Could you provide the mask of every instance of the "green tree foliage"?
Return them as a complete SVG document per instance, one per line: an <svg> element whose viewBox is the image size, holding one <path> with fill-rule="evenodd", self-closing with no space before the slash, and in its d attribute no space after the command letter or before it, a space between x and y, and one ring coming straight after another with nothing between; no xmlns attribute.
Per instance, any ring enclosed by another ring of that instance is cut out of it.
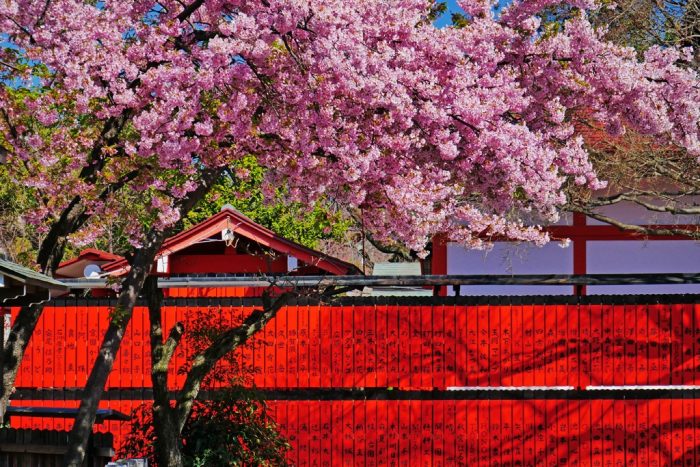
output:
<svg viewBox="0 0 700 467"><path fill-rule="evenodd" d="M338 213L334 212L330 203L318 202L310 206L299 204L286 204L281 201L284 188L280 188L266 200L261 188L265 173L252 156L239 161L223 176L212 190L180 224L180 228L187 228L219 212L223 204L229 204L255 221L285 237L310 247L316 247L320 240L329 239L341 240L350 223ZM0 162L0 253L14 261L32 267L36 261L37 251L43 237L44 227L25 221L29 217L51 206L52 198L46 195L42 187L29 187L17 182L11 177L7 166ZM76 255L85 247L91 247L119 254L129 253L130 247L127 220L109 213L103 213L95 216L90 223L99 223L101 234L87 241L75 235L67 246L64 257L68 259ZM143 226L151 223L144 204L150 199L151 192L144 193L140 197L125 192L114 194L115 203L128 207L130 213L136 212ZM25 108L28 103L40 97L41 93L51 92L19 83L15 86L7 86L3 90L18 106ZM97 131L95 123L88 118L83 118L82 127L88 133ZM12 150L9 143L0 136L0 156ZM62 170L68 155L58 155L56 170ZM19 79L19 73L31 65L24 62L17 71L17 76L5 76L5 80ZM41 138L51 138L51 128L41 127ZM28 120L21 123L26 126L35 127L34 117L29 113ZM24 167L14 169L30 172L34 169L26 162ZM7 119L4 109L0 109L0 119ZM34 69L41 74L41 65L33 64ZM133 131L129 123L124 131ZM12 49L4 53L14 53Z"/></svg>
<svg viewBox="0 0 700 467"><path fill-rule="evenodd" d="M14 262L30 266L36 257L36 250L39 235L32 226L23 221L22 217L27 211L36 208L36 199L31 195L31 191L25 187L12 182L4 165L0 164L0 252Z"/></svg>
<svg viewBox="0 0 700 467"><path fill-rule="evenodd" d="M12 261L29 266L36 260L36 250L41 236L37 229L24 221L23 217L37 208L41 200L36 191L14 181L10 175L8 168L5 164L4 158L12 149L10 144L0 132L0 253ZM19 104L28 96L35 92L24 88L7 87L4 92ZM0 108L0 119L7 119L7 114L5 109ZM4 76L0 74L0 79L12 79L6 72ZM8 48L4 53L11 54L15 52Z"/></svg>
<svg viewBox="0 0 700 467"><path fill-rule="evenodd" d="M17 181L17 177L23 177L37 170L36 161L27 160L10 167L0 160L0 252L13 261L31 267L35 266L39 246L43 240L49 224L57 219L49 218L41 222L29 222L31 218L41 217L41 213L52 208L57 201L49 193L49 187L40 185L29 186ZM77 255L84 247L89 246L116 253L126 252L130 248L125 230L126 221L117 216L105 214L97 215L90 223L99 223L102 234L87 242L78 235L73 235L65 250L65 259ZM31 102L35 101L51 91L20 81L18 76L5 76L5 80L17 85L2 87L2 92L10 99L17 108L26 110ZM51 139L56 128L39 125L34 115L28 112L26 117L14 122L15 126L37 127L37 134L44 140ZM116 201L128 206L137 212L142 211L142 203L132 195L130 199L125 199L126 194L120 193L115 195ZM71 154L57 154L51 170L60 171L65 170ZM98 131L94 121L90 118L84 116L79 119L82 130L88 135ZM48 73L40 64L31 64L20 62L16 73L24 72L31 67L38 76ZM10 144L0 133L0 156L14 151ZM6 121L9 128L10 117L5 109L0 108L0 120ZM73 111L69 105L58 110L69 114Z"/></svg>
<svg viewBox="0 0 700 467"><path fill-rule="evenodd" d="M338 212L334 212L330 202L305 205L298 203L285 203L281 202L284 187L278 188L276 193L270 194L271 199L267 199L261 188L265 172L263 168L258 165L253 157L241 160L227 173L223 176L207 195L204 200L197 205L183 221L183 227L187 228L219 212L224 205L229 204L256 222L272 230L281 236L312 248L317 246L319 240L332 239L340 240L351 223Z"/></svg>
<svg viewBox="0 0 700 467"><path fill-rule="evenodd" d="M282 236L312 248L316 247L319 241L327 239L341 240L351 222L332 210L331 203L306 206L299 203L287 204L280 201L281 187L272 200L266 200L261 188L264 172L252 157L244 160L222 177L211 191L181 223L181 228L185 229L219 212L224 204L229 204L247 216ZM24 221L24 217L40 206L44 201L39 190L16 183L11 179L5 166L0 163L0 252L16 262L29 266L33 265L42 234L40 229ZM106 216L96 218L95 222L103 223L103 233L87 245L80 243L68 246L65 257L69 258L76 255L87 246L123 255L131 249L124 219ZM140 199L132 197L120 201L128 204L132 210L144 212L143 221L148 221ZM4 143L0 140L0 149Z"/></svg>
<svg viewBox="0 0 700 467"><path fill-rule="evenodd" d="M186 466L197 467L209 466L272 465L286 465L285 457L290 447L286 439L279 434L277 424L269 416L265 403L257 397L254 391L234 386L217 392L217 400L197 401L182 433L182 453ZM153 423L153 416L150 403L145 403L137 408L132 415L131 430L118 453L118 458L149 458L149 465L156 465L152 440L154 436Z"/></svg>

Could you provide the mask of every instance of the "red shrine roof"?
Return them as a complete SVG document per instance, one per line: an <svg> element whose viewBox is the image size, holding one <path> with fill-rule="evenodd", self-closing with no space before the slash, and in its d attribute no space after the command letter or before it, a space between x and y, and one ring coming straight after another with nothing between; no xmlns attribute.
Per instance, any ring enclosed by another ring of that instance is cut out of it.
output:
<svg viewBox="0 0 700 467"><path fill-rule="evenodd" d="M82 250L77 257L60 263L55 275L58 277L80 277L83 273L84 267L89 264L95 264L102 266L117 261L125 259L121 256L97 249L89 248L88 249Z"/></svg>
<svg viewBox="0 0 700 467"><path fill-rule="evenodd" d="M224 208L221 212L190 228L181 232L166 240L158 254L157 259L171 255L212 237L227 229L231 230L234 235L248 239L277 253L291 256L306 264L317 268L330 274L339 275L361 274L360 270L354 265L309 248L280 236L271 230L253 221L241 213L231 208ZM60 264L59 271L79 261L99 261L109 256L110 260L101 265L102 270L112 275L122 275L128 270L128 263L125 258L97 250L89 249L84 251L76 258Z"/></svg>

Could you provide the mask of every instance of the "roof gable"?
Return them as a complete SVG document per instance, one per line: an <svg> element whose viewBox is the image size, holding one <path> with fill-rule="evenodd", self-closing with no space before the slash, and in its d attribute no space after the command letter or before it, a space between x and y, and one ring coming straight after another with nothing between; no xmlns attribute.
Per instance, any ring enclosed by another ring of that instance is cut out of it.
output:
<svg viewBox="0 0 700 467"><path fill-rule="evenodd" d="M231 208L224 208L221 212L198 224L167 239L164 243L157 257L158 258L176 253L197 243L218 234L225 229L231 229L235 234L251 240L282 254L293 256L307 264L314 266L331 274L339 275L360 274L359 270L356 266L286 239L261 225L256 223L241 213ZM116 272L127 269L128 265L126 260L122 259L103 266L104 271Z"/></svg>
<svg viewBox="0 0 700 467"><path fill-rule="evenodd" d="M101 267L108 264L125 259L123 257L115 254L92 248L88 248L80 252L78 256L69 260L60 263L55 272L55 277L82 277L83 269L87 264L96 264Z"/></svg>
<svg viewBox="0 0 700 467"><path fill-rule="evenodd" d="M60 263L59 269L64 268L81 261L88 261L92 262L101 261L110 261L108 262L118 261L124 259L122 256L110 253L102 250L92 248L88 248L81 251L78 256L69 260Z"/></svg>

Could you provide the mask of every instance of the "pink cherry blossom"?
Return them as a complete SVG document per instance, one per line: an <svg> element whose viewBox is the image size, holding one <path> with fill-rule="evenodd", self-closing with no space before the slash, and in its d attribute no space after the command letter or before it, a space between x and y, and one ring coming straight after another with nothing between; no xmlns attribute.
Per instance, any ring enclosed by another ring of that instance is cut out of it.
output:
<svg viewBox="0 0 700 467"><path fill-rule="evenodd" d="M19 104L0 88L0 107L6 109L7 120L0 119L2 137L12 145L17 174L50 201L31 216L35 224L54 218L77 196L106 216L134 216L133 209L119 203L123 197L102 196L107 188L126 179L121 190L152 200L151 213L157 228L177 222L176 201L196 187L202 167L224 167L252 154L267 170L264 191L271 199L282 186L290 200L309 202L321 198L364 212L365 224L379 238L399 240L420 252L433 234L449 231L452 239L477 248L491 235L541 243L549 240L538 225L526 225L525 218L553 222L565 198L561 187L569 180L594 188L602 186L574 129L570 115L584 109L605 123L610 133L619 134L629 127L700 156L700 88L696 73L678 64L688 51L651 48L640 62L633 51L606 43L586 19L587 10L595 7L593 0L569 1L580 12L554 35L540 36L538 12L561 1L514 1L498 15L488 0L463 0L458 2L471 17L467 28L436 28L426 19L431 2L423 0L194 0L187 9L177 0L87 2L76 0L1 0L0 28L30 61L44 65L49 76L22 76L43 90ZM143 232L135 222L130 233L135 246ZM85 179L84 172L96 167L95 175ZM105 128L117 136L99 137Z"/></svg>

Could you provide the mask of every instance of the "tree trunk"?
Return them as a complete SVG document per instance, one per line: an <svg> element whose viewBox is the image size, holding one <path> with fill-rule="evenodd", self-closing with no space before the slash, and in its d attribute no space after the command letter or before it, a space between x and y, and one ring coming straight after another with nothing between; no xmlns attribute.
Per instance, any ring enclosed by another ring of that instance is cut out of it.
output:
<svg viewBox="0 0 700 467"><path fill-rule="evenodd" d="M144 247L138 251L131 265L130 271L124 282L115 308L112 313L110 324L105 334L95 363L92 369L86 384L83 397L72 429L69 436L69 446L64 458L64 466L77 467L82 465L94 422L99 401L101 400L105 384L112 369L121 342L132 315L133 310L144 282L150 271L154 260L164 239L164 232L151 234Z"/></svg>
<svg viewBox="0 0 700 467"><path fill-rule="evenodd" d="M146 282L144 289L144 294L147 300L149 313L152 369L151 374L154 398L153 411L153 418L155 435L154 446L156 460L160 467L183 467L181 449L180 432L174 417L174 412L170 404L167 382L168 377L167 370L173 353L184 331L182 324L178 323L173 327L168 338L164 344L163 339L161 310L162 298L162 291L157 288L157 278L151 277Z"/></svg>
<svg viewBox="0 0 700 467"><path fill-rule="evenodd" d="M2 387L0 389L0 421L4 420L4 414L13 390L18 370L32 334L43 310L43 306L23 307L13 325L7 342L0 346L0 371ZM37 255L37 262L42 273L50 275L57 269L63 257L69 235L79 230L90 219L91 214L85 211L81 196L75 196L62 211L60 216L51 226L40 246ZM113 145L118 139L131 115L131 110L125 109L120 116L108 118L90 153L91 162L81 169L80 178L87 183L94 183L96 177L107 161L102 152L104 145ZM97 198L104 200L120 189L137 175L135 171L107 187Z"/></svg>
<svg viewBox="0 0 700 467"><path fill-rule="evenodd" d="M179 431L177 425L174 421L172 411L169 404L164 404L154 401L153 414L155 437L155 458L159 467L180 467L184 466L180 447L181 441Z"/></svg>
<svg viewBox="0 0 700 467"><path fill-rule="evenodd" d="M4 419L4 415L13 391L16 378L21 362L34 330L43 310L43 305L23 306L12 326L7 340L0 348L0 371L1 375L0 400L0 424ZM37 262L42 272L46 274L52 274L58 266L66 246L66 236L81 226L87 218L80 204L80 198L76 197L71 202L63 211L58 221L54 222L46 236L42 242L37 255Z"/></svg>
<svg viewBox="0 0 700 467"><path fill-rule="evenodd" d="M147 236L144 247L137 251L130 265L131 268L127 277L122 283L122 289L111 317L110 324L104 337L95 363L85 386L79 410L69 437L69 445L65 455L63 465L67 467L78 467L82 465L86 452L87 443L95 420L98 404L101 399L107 379L112 368L127 326L131 318L134 307L155 259L165 238L170 234L171 228L164 231L151 230ZM204 169L198 187L181 200L178 206L181 217L187 214L197 202L201 200L222 173L223 168Z"/></svg>
<svg viewBox="0 0 700 467"><path fill-rule="evenodd" d="M22 307L10 331L7 341L0 350L2 354L0 369L2 372L2 387L0 387L0 424L4 419L5 411L13 392L14 386L19 368L30 339L43 310L43 305L33 305L35 306Z"/></svg>
<svg viewBox="0 0 700 467"><path fill-rule="evenodd" d="M2 307L0 307L0 316L2 319L2 328L0 334L0 379L4 376L4 347L5 343L4 338L4 321L6 310ZM5 391L0 388L0 427L4 425L4 415L6 411L7 404L9 403L9 395L6 399L5 395ZM4 386L4 382L0 380L0 383Z"/></svg>

